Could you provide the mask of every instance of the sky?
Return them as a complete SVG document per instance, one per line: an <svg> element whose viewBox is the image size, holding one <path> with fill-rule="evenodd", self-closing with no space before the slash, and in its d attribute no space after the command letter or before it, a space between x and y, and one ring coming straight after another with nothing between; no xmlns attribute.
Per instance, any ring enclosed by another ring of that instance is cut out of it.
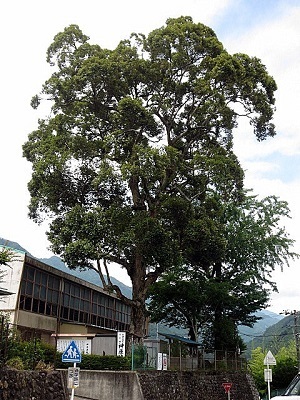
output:
<svg viewBox="0 0 300 400"><path fill-rule="evenodd" d="M84 33L90 37L90 42L113 50L120 41L129 37L132 32L148 33L164 25L168 18L191 16L195 23L202 23L212 28L229 53L241 52L260 58L277 83L275 123L278 135L258 144L247 123L241 123L234 133L235 151L245 171L245 185L261 198L273 194L288 202L291 212L291 219L282 222L292 239L296 241L294 250L300 254L300 211L298 205L300 190L300 136L298 132L298 115L300 108L300 0L154 0L150 1L134 0L106 2L97 0L54 0L50 1L30 0L12 0L1 3L0 24L1 58L0 83L1 93L0 100L1 120L0 141L1 194L0 199L0 237L17 242L36 257L43 258L51 256L46 236L47 224L37 225L28 218L29 194L27 188L31 175L31 166L22 156L22 145L26 142L28 134L37 128L38 118L45 118L45 110L33 110L30 106L31 97L39 92L42 85L52 72L46 61L46 51L56 34L71 24L77 24ZM299 288L300 274L300 260L292 263L282 271L275 271L273 278L277 283L279 293L272 293L269 310L279 313L285 310L300 310L300 292ZM111 273L128 285L129 281L124 273L117 271Z"/></svg>

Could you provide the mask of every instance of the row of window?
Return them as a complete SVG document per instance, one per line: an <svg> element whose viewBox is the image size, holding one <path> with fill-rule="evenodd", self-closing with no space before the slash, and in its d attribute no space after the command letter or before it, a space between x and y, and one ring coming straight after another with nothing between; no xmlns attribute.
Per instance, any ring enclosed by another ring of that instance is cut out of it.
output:
<svg viewBox="0 0 300 400"><path fill-rule="evenodd" d="M50 316L55 316L68 321L83 323L112 329L127 330L130 322L130 307L126 305L119 300L86 287L77 284L62 278L57 277L46 272L37 269L25 264L21 286L20 309Z"/></svg>

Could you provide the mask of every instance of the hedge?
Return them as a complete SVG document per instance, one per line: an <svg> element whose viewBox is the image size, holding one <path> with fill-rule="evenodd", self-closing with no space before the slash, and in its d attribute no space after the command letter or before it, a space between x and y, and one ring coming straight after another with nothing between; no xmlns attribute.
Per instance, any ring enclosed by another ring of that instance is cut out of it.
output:
<svg viewBox="0 0 300 400"><path fill-rule="evenodd" d="M131 358L129 357L112 356L112 355L103 356L90 354L82 354L81 364L76 365L80 367L80 369L91 370L131 370ZM69 368L67 367L73 366L73 363L63 362L61 361L62 357L62 353L57 353L55 364L55 368L62 369Z"/></svg>

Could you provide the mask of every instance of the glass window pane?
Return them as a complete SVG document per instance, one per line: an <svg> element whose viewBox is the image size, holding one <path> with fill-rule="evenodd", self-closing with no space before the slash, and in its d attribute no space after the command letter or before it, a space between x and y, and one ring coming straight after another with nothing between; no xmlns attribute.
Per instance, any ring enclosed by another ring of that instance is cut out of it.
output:
<svg viewBox="0 0 300 400"><path fill-rule="evenodd" d="M33 296L38 299L40 294L40 286L35 284L34 287L34 289Z"/></svg>
<svg viewBox="0 0 300 400"><path fill-rule="evenodd" d="M45 286L49 285L48 284L48 280L47 277L48 279L48 274L44 273L42 273L41 278L41 284Z"/></svg>
<svg viewBox="0 0 300 400"><path fill-rule="evenodd" d="M46 287L42 286L41 285L40 292L40 299L42 300L46 300Z"/></svg>
<svg viewBox="0 0 300 400"><path fill-rule="evenodd" d="M27 282L26 287L26 294L28 295L32 295L33 291L33 283L31 282Z"/></svg>
<svg viewBox="0 0 300 400"><path fill-rule="evenodd" d="M34 279L34 269L29 267L28 266L27 273L27 279L31 281L35 280Z"/></svg>
<svg viewBox="0 0 300 400"><path fill-rule="evenodd" d="M41 272L37 270L36 269L35 278L35 282L40 283L41 281Z"/></svg>

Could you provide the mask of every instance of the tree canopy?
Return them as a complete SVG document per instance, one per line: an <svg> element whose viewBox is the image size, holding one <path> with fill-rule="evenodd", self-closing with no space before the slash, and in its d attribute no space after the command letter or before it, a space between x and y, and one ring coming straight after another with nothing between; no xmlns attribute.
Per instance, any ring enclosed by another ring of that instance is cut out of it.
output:
<svg viewBox="0 0 300 400"><path fill-rule="evenodd" d="M187 17L167 20L164 26L146 35L134 33L111 51L89 43L89 38L75 25L71 25L56 35L47 52L47 60L55 71L44 84L41 93L33 97L31 105L36 108L44 98L51 101L51 115L39 121L37 129L31 133L23 147L24 155L32 165L32 176L29 186L30 195L29 216L37 221L49 216L52 220L48 235L54 251L62 256L70 267L95 268L99 273L105 288L110 287L132 307L131 332L138 337L143 337L146 312L145 302L149 288L164 272L177 265L188 265L191 258L203 267L214 253L216 263L223 258L224 245L215 216L219 202L239 202L243 197L243 172L232 150L232 131L237 125L239 117L248 118L258 141L276 135L273 123L275 82L259 59L242 54L229 54L210 28ZM103 272L109 276L109 263L116 263L125 268L132 281L132 299L125 299L117 287L112 287L110 280L104 280Z"/></svg>
<svg viewBox="0 0 300 400"><path fill-rule="evenodd" d="M159 281L152 288L150 292L150 313L154 321L164 321L171 325L188 328L192 339L196 340L201 339L206 347L230 350L234 350L241 345L237 332L237 325L252 326L257 320L255 312L266 307L268 303L271 291L277 291L276 283L272 279L272 273L276 267L282 267L298 255L291 250L294 242L281 225L283 217L289 217L289 209L287 203L273 196L260 200L253 196L245 195L244 199L237 204L224 202L217 217L220 236L223 240L222 252L218 260L214 251L210 258L206 257L206 265L202 264L204 251L201 249L200 264L193 254L188 265L177 267L160 277ZM187 245L185 249L189 251Z"/></svg>

